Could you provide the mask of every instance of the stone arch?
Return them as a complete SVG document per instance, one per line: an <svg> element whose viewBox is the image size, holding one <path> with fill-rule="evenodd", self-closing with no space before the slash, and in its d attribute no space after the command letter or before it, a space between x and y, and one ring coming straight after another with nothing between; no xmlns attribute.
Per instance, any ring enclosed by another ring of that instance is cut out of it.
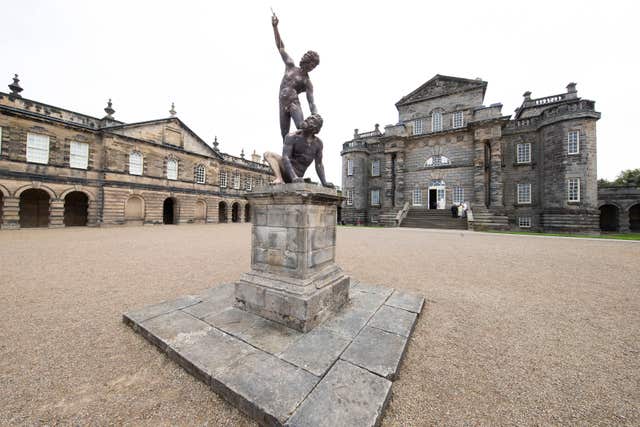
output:
<svg viewBox="0 0 640 427"><path fill-rule="evenodd" d="M199 222L206 222L207 214L207 206L208 208L206 201L201 199L198 199L195 203L195 215L194 219Z"/></svg>
<svg viewBox="0 0 640 427"><path fill-rule="evenodd" d="M42 227L48 227L50 219L50 204L52 199L50 194L43 189L35 188L27 188L20 191L19 196L19 222L21 228Z"/></svg>
<svg viewBox="0 0 640 427"><path fill-rule="evenodd" d="M32 184L30 184L23 186L19 188L14 192L14 196L15 198L19 198L22 194L24 192L31 189L37 189L45 191L49 196L52 199L57 199L56 195L54 191L48 187L37 183L36 185Z"/></svg>
<svg viewBox="0 0 640 427"><path fill-rule="evenodd" d="M228 206L226 202L224 201L220 201L218 205L218 216L219 222L227 222L228 218Z"/></svg>
<svg viewBox="0 0 640 427"><path fill-rule="evenodd" d="M599 207L600 215L600 229L603 231L619 231L619 214L620 210L619 207L613 204L603 204Z"/></svg>
<svg viewBox="0 0 640 427"><path fill-rule="evenodd" d="M177 224L178 222L179 211L178 202L177 198L171 196L164 199L163 204L163 224Z"/></svg>
<svg viewBox="0 0 640 427"><path fill-rule="evenodd" d="M636 203L630 207L628 211L629 219L629 225L630 231L636 232L640 232L640 203Z"/></svg>
<svg viewBox="0 0 640 427"><path fill-rule="evenodd" d="M95 200L95 198L92 193L84 189L77 187L79 188L70 188L66 190L60 194L60 199L65 199L68 194L74 192L80 192L86 195L89 201L91 202Z"/></svg>
<svg viewBox="0 0 640 427"><path fill-rule="evenodd" d="M244 206L243 210L244 212L244 218L245 222L251 222L251 207L249 203L246 203Z"/></svg>
<svg viewBox="0 0 640 427"><path fill-rule="evenodd" d="M85 192L81 191L72 191L67 193L63 200L64 200L64 212L63 221L65 226L86 226L88 222L88 218L89 198Z"/></svg>
<svg viewBox="0 0 640 427"><path fill-rule="evenodd" d="M0 184L0 195L6 197L10 197L11 193L10 192L7 188Z"/></svg>
<svg viewBox="0 0 640 427"><path fill-rule="evenodd" d="M145 201L143 197L139 195L134 194L129 197L125 202L124 211L125 222L129 224L142 224L144 220L145 214Z"/></svg>
<svg viewBox="0 0 640 427"><path fill-rule="evenodd" d="M240 214L241 216L240 209L240 204L237 202L233 202L231 210L231 221L235 223L240 222Z"/></svg>

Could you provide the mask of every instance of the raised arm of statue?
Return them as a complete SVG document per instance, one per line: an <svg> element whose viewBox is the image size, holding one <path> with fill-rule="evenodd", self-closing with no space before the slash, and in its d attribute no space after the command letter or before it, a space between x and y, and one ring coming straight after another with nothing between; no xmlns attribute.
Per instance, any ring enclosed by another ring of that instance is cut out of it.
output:
<svg viewBox="0 0 640 427"><path fill-rule="evenodd" d="M312 114L317 114L317 108L315 104L314 97L313 86L310 80L311 79L307 79L306 90L306 95L309 106L310 112Z"/></svg>
<svg viewBox="0 0 640 427"><path fill-rule="evenodd" d="M276 46L279 51L284 63L288 66L295 66L295 64L291 57L287 53L284 48L284 44L279 33L278 26L279 20L274 13L272 16L272 23L274 34Z"/></svg>

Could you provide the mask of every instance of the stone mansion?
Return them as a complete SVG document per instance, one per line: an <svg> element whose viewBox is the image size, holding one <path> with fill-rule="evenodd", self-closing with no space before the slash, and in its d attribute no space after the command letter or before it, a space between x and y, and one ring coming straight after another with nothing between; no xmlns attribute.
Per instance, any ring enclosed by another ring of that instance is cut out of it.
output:
<svg viewBox="0 0 640 427"><path fill-rule="evenodd" d="M349 223L396 225L413 218L414 222L440 211L440 216L453 205L467 202L470 207L469 226L475 229L525 229L530 230L587 232L599 230L599 214L596 155L596 123L600 116L594 101L579 98L575 83L568 84L565 93L533 99L530 92L525 92L523 101L513 117L502 114L502 104L483 105L487 81L437 75L396 103L399 114L399 124L385 126L383 133L376 124L374 131L360 132L356 129L353 139L343 144L342 157L343 221Z"/></svg>
<svg viewBox="0 0 640 427"><path fill-rule="evenodd" d="M157 224L243 222L250 218L250 209L244 194L271 179L271 169L254 153L251 160L219 152L217 140L210 146L179 119L172 105L169 117L136 123L124 123L114 118L114 110L110 100L105 110L106 116L98 118L23 98L17 75L10 86L11 93L0 93L0 223L2 228L41 227L55 227L83 225Z"/></svg>

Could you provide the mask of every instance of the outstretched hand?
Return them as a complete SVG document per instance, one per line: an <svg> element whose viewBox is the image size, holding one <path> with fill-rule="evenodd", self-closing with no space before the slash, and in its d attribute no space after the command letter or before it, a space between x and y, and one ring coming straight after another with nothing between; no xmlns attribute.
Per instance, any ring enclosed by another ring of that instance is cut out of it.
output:
<svg viewBox="0 0 640 427"><path fill-rule="evenodd" d="M279 21L278 17L274 14L273 16L272 14L272 25L273 27L277 27L279 22Z"/></svg>

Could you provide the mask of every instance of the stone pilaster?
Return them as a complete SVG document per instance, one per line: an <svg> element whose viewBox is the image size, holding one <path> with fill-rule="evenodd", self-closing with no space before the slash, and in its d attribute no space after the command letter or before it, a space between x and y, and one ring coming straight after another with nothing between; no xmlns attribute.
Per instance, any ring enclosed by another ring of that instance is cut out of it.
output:
<svg viewBox="0 0 640 427"><path fill-rule="evenodd" d="M15 229L20 228L19 219L19 198L11 197L4 197L3 200L4 205L2 209L2 229Z"/></svg>
<svg viewBox="0 0 640 427"><path fill-rule="evenodd" d="M314 185L300 183L275 185L247 196L253 211L251 271L243 275L235 286L236 305L245 310L303 332L309 331L341 308L347 302L350 279L335 262L336 224L336 209L341 200L336 191Z"/></svg>
<svg viewBox="0 0 640 427"><path fill-rule="evenodd" d="M491 153L490 157L491 165L490 189L491 191L490 198L491 196L491 208L496 208L500 209L504 207L503 196L502 160L502 148L500 139L494 139L490 141Z"/></svg>
<svg viewBox="0 0 640 427"><path fill-rule="evenodd" d="M57 228L64 227L64 199L52 199L50 203L49 220L49 228Z"/></svg>
<svg viewBox="0 0 640 427"><path fill-rule="evenodd" d="M474 172L473 183L474 193L473 206L485 206L485 163L484 159L485 141L480 141L476 140L474 143Z"/></svg>
<svg viewBox="0 0 640 427"><path fill-rule="evenodd" d="M622 209L618 209L618 217L619 231L622 232L628 232L630 231L630 227L629 210Z"/></svg>

